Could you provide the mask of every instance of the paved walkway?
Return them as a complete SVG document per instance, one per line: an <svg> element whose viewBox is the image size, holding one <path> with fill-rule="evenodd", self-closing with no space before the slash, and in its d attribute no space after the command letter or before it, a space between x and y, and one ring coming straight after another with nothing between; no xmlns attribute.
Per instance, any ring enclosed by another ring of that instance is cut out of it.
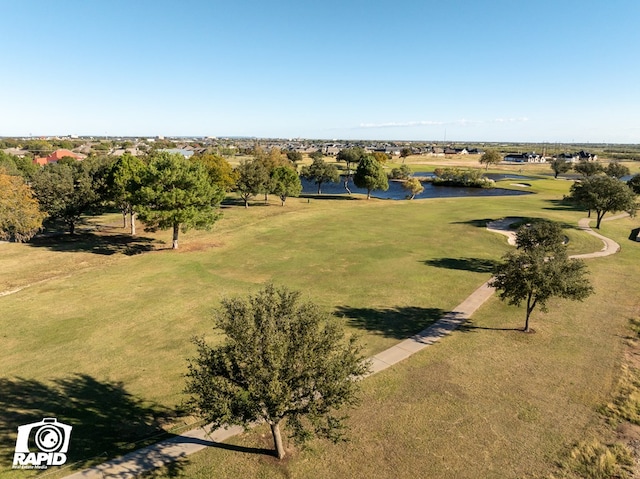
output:
<svg viewBox="0 0 640 479"><path fill-rule="evenodd" d="M204 428L195 429L183 434L141 449L91 468L66 476L66 479L133 479L142 473L173 462L203 449L221 442L242 432L242 428L237 426L228 429L220 428L208 434ZM448 335L462 324L487 300L494 295L494 289L489 287L487 282L482 285L452 311L423 331L370 358L372 365L370 375L386 369L418 352ZM579 221L579 228L603 240L604 246L602 250L594 253L572 256L576 258L591 258L611 255L620 250L620 244L595 232L589 226L590 218L584 218ZM486 225L488 230L504 234L509 238L515 238L515 233L507 228L519 218L506 218ZM619 215L608 219L611 220L620 218L626 215Z"/></svg>

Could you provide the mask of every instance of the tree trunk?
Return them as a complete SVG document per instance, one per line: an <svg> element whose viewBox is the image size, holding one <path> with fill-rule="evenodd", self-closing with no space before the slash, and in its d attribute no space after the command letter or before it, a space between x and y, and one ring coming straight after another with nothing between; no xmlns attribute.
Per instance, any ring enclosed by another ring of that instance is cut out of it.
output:
<svg viewBox="0 0 640 479"><path fill-rule="evenodd" d="M349 181L350 177L350 168L344 182L344 187L350 196L352 193L348 186Z"/></svg>
<svg viewBox="0 0 640 479"><path fill-rule="evenodd" d="M279 426L279 422L275 422L277 423L270 424L271 430L273 436L276 453L279 460L283 459L285 455L285 451L283 445Z"/></svg>
<svg viewBox="0 0 640 479"><path fill-rule="evenodd" d="M606 212L601 212L603 213L597 212L597 216L596 229L600 229L600 224Z"/></svg>
<svg viewBox="0 0 640 479"><path fill-rule="evenodd" d="M281 201L281 206L285 206L285 203L286 197L282 196L280 197Z"/></svg>
<svg viewBox="0 0 640 479"><path fill-rule="evenodd" d="M70 223L69 221L69 231L70 235L74 235L75 233L75 222L71 221Z"/></svg>
<svg viewBox="0 0 640 479"><path fill-rule="evenodd" d="M136 213L133 211L131 211L130 214L130 232L131 236L136 236Z"/></svg>
<svg viewBox="0 0 640 479"><path fill-rule="evenodd" d="M122 210L123 222L123 229L126 229L127 225L127 213L126 209L124 209Z"/></svg>
<svg viewBox="0 0 640 479"><path fill-rule="evenodd" d="M527 333L530 331L529 326L529 322L530 316L532 312L535 307L537 300L534 300L532 304L531 300L532 298L532 293L529 293L528 298L527 296L526 316L525 325L523 331L523 332Z"/></svg>
<svg viewBox="0 0 640 479"><path fill-rule="evenodd" d="M173 234L172 249L178 249L178 241L179 227L179 223L174 223L173 228Z"/></svg>
<svg viewBox="0 0 640 479"><path fill-rule="evenodd" d="M367 200L368 200L370 199L370 195L371 191L369 188L367 191Z"/></svg>
<svg viewBox="0 0 640 479"><path fill-rule="evenodd" d="M321 193L321 184L323 183L318 183L318 189L317 194L320 195Z"/></svg>

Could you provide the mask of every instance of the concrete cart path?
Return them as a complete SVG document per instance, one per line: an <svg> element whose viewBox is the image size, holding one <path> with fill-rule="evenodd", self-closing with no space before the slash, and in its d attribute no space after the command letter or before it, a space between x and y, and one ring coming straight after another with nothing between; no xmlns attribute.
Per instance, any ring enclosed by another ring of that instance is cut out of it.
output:
<svg viewBox="0 0 640 479"><path fill-rule="evenodd" d="M237 426L230 428L221 428L207 434L208 427L201 427L141 449L85 470L66 476L66 479L132 479L143 473L173 462L241 433L243 429ZM494 290L485 282L453 310L421 332L370 358L371 362L371 375L386 369L445 337L470 318L475 311L494 294ZM603 240L604 246L601 251L589 254L572 256L576 258L590 258L611 255L620 250L620 244L595 232L589 226L589 217L579 221L579 228ZM504 218L506 219L487 224L487 229L504 234L511 238L515 237L514 233L507 229L518 218ZM626 216L620 215L608 219L613 220Z"/></svg>

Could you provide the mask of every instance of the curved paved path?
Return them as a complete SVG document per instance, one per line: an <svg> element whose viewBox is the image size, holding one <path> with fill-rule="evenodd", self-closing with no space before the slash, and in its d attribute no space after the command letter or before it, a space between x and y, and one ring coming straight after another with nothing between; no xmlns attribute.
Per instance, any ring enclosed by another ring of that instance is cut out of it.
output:
<svg viewBox="0 0 640 479"><path fill-rule="evenodd" d="M142 473L170 463L241 433L243 429L237 426L228 429L220 428L209 434L201 427L141 449L91 468L66 476L66 479L133 479ZM436 342L460 326L487 300L494 295L494 290L485 282L459 305L425 330L370 358L372 367L369 375L382 371ZM611 255L620 250L620 244L595 232L589 226L590 218L585 218L578 221L580 229L601 239L605 245L601 251L588 254L571 256L575 258L591 258ZM520 218L506 218L488 224L487 229L515 239L515 233L507 227ZM626 216L619 215L608 219L613 220Z"/></svg>

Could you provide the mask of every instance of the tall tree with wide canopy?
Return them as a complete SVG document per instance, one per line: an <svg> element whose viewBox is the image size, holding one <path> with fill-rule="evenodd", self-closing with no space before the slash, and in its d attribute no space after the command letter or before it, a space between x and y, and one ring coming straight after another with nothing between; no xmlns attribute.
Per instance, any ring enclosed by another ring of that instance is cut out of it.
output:
<svg viewBox="0 0 640 479"><path fill-rule="evenodd" d="M603 168L601 164L596 161L592 161L582 160L574 165L574 170L585 178L589 178L602 172Z"/></svg>
<svg viewBox="0 0 640 479"><path fill-rule="evenodd" d="M551 169L554 171L554 178L558 178L558 175L566 173L572 169L573 167L571 163L561 158L555 158L550 164Z"/></svg>
<svg viewBox="0 0 640 479"><path fill-rule="evenodd" d="M585 178L585 179L572 185L568 199L589 210L595 210L597 215L596 229L599 229L602 220L607 212L627 211L633 214L637 210L636 196L633 190L625 183L613 177L601 175Z"/></svg>
<svg viewBox="0 0 640 479"><path fill-rule="evenodd" d="M193 411L216 428L228 425L239 425L248 427L257 421L264 421L270 426L278 459L286 456L279 426L286 425L296 441L304 442L315 434L336 441L343 439L344 417L335 414L343 407L357 405L358 379L368 371L368 365L355 338L346 339L343 329L337 321L321 311L318 306L310 302L301 302L300 293L269 285L255 295L244 298L224 299L216 317L216 326L226 334L222 346L210 347L202 338L194 341L198 348L198 355L189 362L186 391L191 397L188 404Z"/></svg>
<svg viewBox="0 0 640 479"><path fill-rule="evenodd" d="M479 163L485 165L486 171L490 165L494 165L498 164L502 161L502 157L497 151L493 150L488 150L483 154L479 160Z"/></svg>
<svg viewBox="0 0 640 479"><path fill-rule="evenodd" d="M129 217L130 235L136 236L136 215L135 204L139 188L141 187L142 176L146 167L143 161L129 153L125 153L111 165L106 176L106 184L107 194L122 212L123 216L123 227L127 228L127 216Z"/></svg>
<svg viewBox="0 0 640 479"><path fill-rule="evenodd" d="M403 188L408 192L408 199L413 200L416 196L424 191L424 187L418 178L413 177L405 180L402 184Z"/></svg>
<svg viewBox="0 0 640 479"><path fill-rule="evenodd" d="M31 188L26 184L21 176L7 175L0 167L0 239L20 242L29 241L41 228L46 214L42 212Z"/></svg>
<svg viewBox="0 0 640 479"><path fill-rule="evenodd" d="M367 199L370 199L371 191L376 190L386 191L388 188L388 178L381 164L371 156L366 156L360 160L353 179L356 186L367 190Z"/></svg>
<svg viewBox="0 0 640 479"><path fill-rule="evenodd" d="M299 196L302 190L302 185L299 177L296 171L291 166L278 166L271 172L271 193L275 194L281 199L281 206L285 206L286 197L295 197Z"/></svg>
<svg viewBox="0 0 640 479"><path fill-rule="evenodd" d="M622 164L617 161L612 161L605 167L603 171L609 176L619 179L630 174L630 170L627 166Z"/></svg>
<svg viewBox="0 0 640 479"><path fill-rule="evenodd" d="M342 161L346 163L347 174L345 175L344 184L345 190L351 195L351 191L348 185L350 180L352 176L352 165L356 165L367 155L364 149L360 147L352 147L350 148L343 149L337 154L336 159L338 161Z"/></svg>
<svg viewBox="0 0 640 479"><path fill-rule="evenodd" d="M627 184L636 194L640 195L640 174L635 174L627 183Z"/></svg>
<svg viewBox="0 0 640 479"><path fill-rule="evenodd" d="M582 260L568 258L563 242L564 238L558 224L544 221L522 226L516 234L516 244L517 250L509 253L503 257L503 262L497 266L489 285L498 290L500 299L518 307L524 301L526 306L526 316L523 331L528 333L531 314L537 306L546 313L548 301L554 297L582 301L594 292L587 276L586 266Z"/></svg>
<svg viewBox="0 0 640 479"><path fill-rule="evenodd" d="M237 175L230 163L224 157L210 153L192 155L190 161L202 164L206 170L212 183L217 185L226 192L234 191L237 179Z"/></svg>
<svg viewBox="0 0 640 479"><path fill-rule="evenodd" d="M102 198L100 194L101 188L99 182L98 159L94 162L88 160L65 163L56 162L45 165L34 177L31 183L35 195L42 209L53 219L60 219L67 227L70 234L74 234L77 225L83 215L87 214L96 213L99 209Z"/></svg>
<svg viewBox="0 0 640 479"><path fill-rule="evenodd" d="M254 158L253 160L241 160L240 164L234 169L236 176L236 183L235 190L243 200L245 208L248 208L250 199L263 191L269 183L269 174L263 162Z"/></svg>
<svg viewBox="0 0 640 479"><path fill-rule="evenodd" d="M166 152L158 152L153 155L142 177L142 185L137 196L137 202L140 218L145 224L145 229L151 231L173 228L172 249L178 249L178 241L179 231L186 232L189 228L202 229L209 229L220 216L218 207L224 196L224 190L217 185L212 184L204 167L200 164L191 162L179 154L173 154Z"/></svg>
<svg viewBox="0 0 640 479"><path fill-rule="evenodd" d="M322 184L330 182L337 183L340 177L337 167L333 164L325 162L322 158L317 158L313 160L312 164L302 168L301 176L306 179L315 183L318 188L318 194L321 194L321 188Z"/></svg>

